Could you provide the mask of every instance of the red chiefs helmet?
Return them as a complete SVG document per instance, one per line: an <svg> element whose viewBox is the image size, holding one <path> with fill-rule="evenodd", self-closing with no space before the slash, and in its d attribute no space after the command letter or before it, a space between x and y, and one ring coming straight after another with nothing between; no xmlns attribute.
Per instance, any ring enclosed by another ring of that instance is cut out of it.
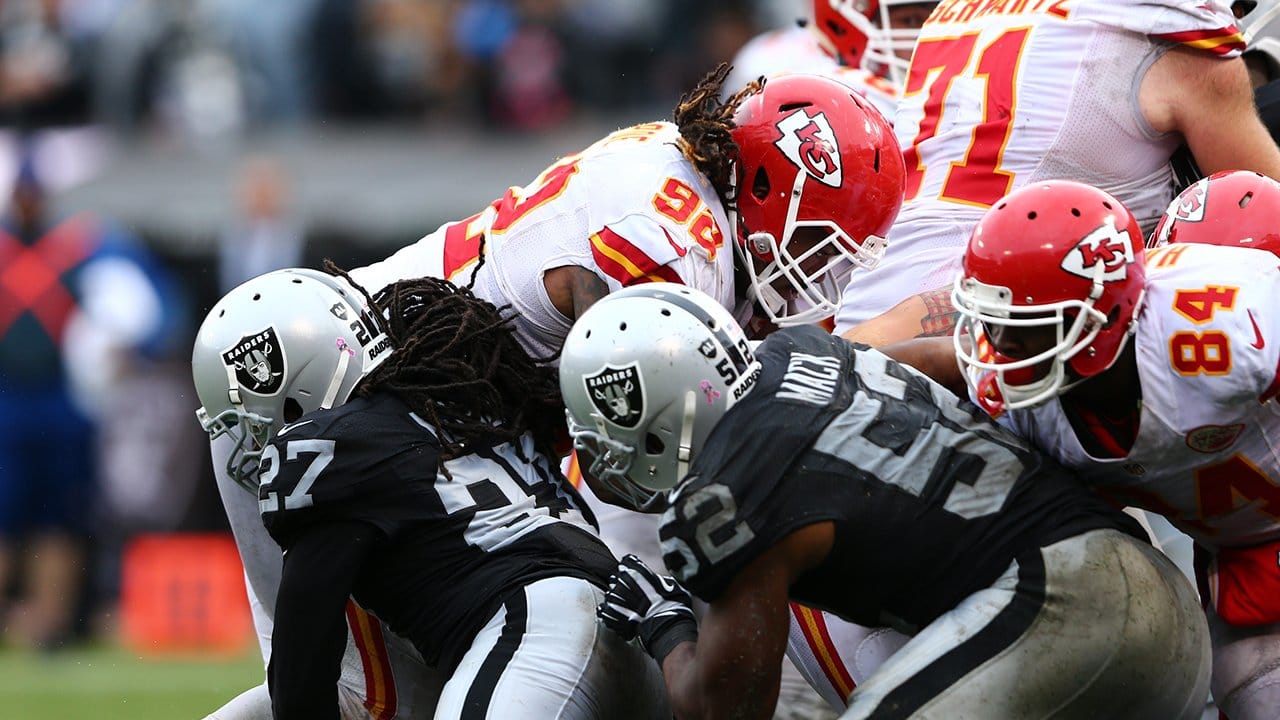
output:
<svg viewBox="0 0 1280 720"><path fill-rule="evenodd" d="M1135 329L1145 290L1145 266L1142 236L1135 216L1116 198L1092 186L1070 181L1039 182L1014 191L987 211L972 233L963 258L963 270L954 287L952 299L961 316L954 338L958 359L981 404L992 414L1045 402L1085 378L1101 373L1115 362ZM995 340L1007 333L1015 337L1038 336L1039 344L1024 346L1026 357L1002 356Z"/></svg>
<svg viewBox="0 0 1280 720"><path fill-rule="evenodd" d="M877 29L873 20L878 15L878 2L874 0L814 0L813 15L820 43L826 51L846 66L858 67L870 41Z"/></svg>
<svg viewBox="0 0 1280 720"><path fill-rule="evenodd" d="M866 66L900 84L905 80L910 54L919 36L919 27L895 24L889 8L901 5L920 5L930 9L935 3L925 0L813 0L813 15L819 43L826 52L848 67Z"/></svg>
<svg viewBox="0 0 1280 720"><path fill-rule="evenodd" d="M1182 242L1221 245L1234 245L1263 249L1280 256L1280 183L1253 171L1223 171L1197 181L1177 196L1165 212L1148 242L1148 247L1159 247L1172 242Z"/></svg>
<svg viewBox="0 0 1280 720"><path fill-rule="evenodd" d="M865 99L840 82L816 75L794 74L772 77L761 90L746 97L736 111L732 136L739 149L736 165L737 211L734 215L735 246L751 278L751 298L758 301L774 324L789 325L819 321L833 314L853 267L874 267L884 252L884 238L903 200L905 170L902 155L889 122Z"/></svg>

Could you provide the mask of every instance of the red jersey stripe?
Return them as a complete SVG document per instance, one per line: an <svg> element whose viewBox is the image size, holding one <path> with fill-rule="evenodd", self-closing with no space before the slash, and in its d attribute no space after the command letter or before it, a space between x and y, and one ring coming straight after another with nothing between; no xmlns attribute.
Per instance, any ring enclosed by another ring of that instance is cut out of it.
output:
<svg viewBox="0 0 1280 720"><path fill-rule="evenodd" d="M625 287L641 282L664 282L684 283L673 268L655 261L625 238L608 228L605 228L591 237L591 247L594 260L603 272Z"/></svg>
<svg viewBox="0 0 1280 720"><path fill-rule="evenodd" d="M1178 43L1217 54L1224 55L1234 52L1242 52L1246 46L1244 38L1235 26L1231 25L1226 27L1212 30L1198 30L1158 34L1151 35L1154 37Z"/></svg>
<svg viewBox="0 0 1280 720"><path fill-rule="evenodd" d="M568 469L566 473L566 478L573 487L580 488L582 483L582 473L578 462L578 458L575 452L571 453Z"/></svg>
<svg viewBox="0 0 1280 720"><path fill-rule="evenodd" d="M846 700L853 691L856 685L835 648L822 614L807 607L793 602L790 607L807 641L829 682Z"/></svg>
<svg viewBox="0 0 1280 720"><path fill-rule="evenodd" d="M380 624L378 620L348 599L346 614L355 644L360 655L365 675L366 695L363 703L375 720L391 720L397 712L397 697L395 683Z"/></svg>

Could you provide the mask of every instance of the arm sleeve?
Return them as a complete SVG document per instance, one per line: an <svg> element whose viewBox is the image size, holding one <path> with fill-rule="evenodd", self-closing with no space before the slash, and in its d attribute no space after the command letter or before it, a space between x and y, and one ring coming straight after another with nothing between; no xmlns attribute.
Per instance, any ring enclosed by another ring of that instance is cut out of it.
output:
<svg viewBox="0 0 1280 720"><path fill-rule="evenodd" d="M590 237L590 247L593 260L612 290L648 282L671 282L685 284L675 265L690 251L684 238L678 239L659 223L645 215L633 214L604 227Z"/></svg>
<svg viewBox="0 0 1280 720"><path fill-rule="evenodd" d="M339 718L337 688L347 635L344 609L356 577L365 561L378 542L379 533L373 526L354 521L340 521L307 528L292 539L284 557L282 578L277 599L271 660L267 669L275 720Z"/></svg>
<svg viewBox="0 0 1280 720"><path fill-rule="evenodd" d="M1245 48L1245 41L1236 24L1228 0L1206 0L1202 2L1191 2L1187 0L1110 0L1106 2L1080 3L1069 11L1072 20L1093 22L1147 35L1152 38L1185 46L1224 58L1238 57Z"/></svg>

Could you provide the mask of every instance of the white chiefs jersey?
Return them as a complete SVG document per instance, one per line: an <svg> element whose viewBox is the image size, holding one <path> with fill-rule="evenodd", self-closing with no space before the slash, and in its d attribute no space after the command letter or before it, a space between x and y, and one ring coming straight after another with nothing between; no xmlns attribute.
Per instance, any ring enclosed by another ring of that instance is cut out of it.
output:
<svg viewBox="0 0 1280 720"><path fill-rule="evenodd" d="M767 31L755 37L742 47L732 61L733 68L723 85L723 93L726 97L741 89L753 80L782 73L806 73L822 75L837 80L868 100L892 123L897 103L898 89L888 80L866 69L843 66L820 46L813 31L805 27L793 26L788 28Z"/></svg>
<svg viewBox="0 0 1280 720"><path fill-rule="evenodd" d="M907 176L904 204L888 237L888 248L879 268L854 273L837 318L837 333L877 315L913 294L952 284L971 229L991 205L1016 188L1041 180L1068 179L1090 184L1115 195L1133 211L1145 231L1150 231L1174 194L1169 156L1182 140L1176 133L1159 134L1148 125L1137 96L1146 70L1177 42L1226 58L1237 56L1245 47L1226 0L1015 0L987 3L942 0L922 28L895 121L895 133L904 151Z"/></svg>
<svg viewBox="0 0 1280 720"><path fill-rule="evenodd" d="M1280 407L1274 398L1280 390L1280 306L1280 259L1265 251L1235 247L1175 244L1148 253L1146 301L1133 339L1142 394L1138 431L1132 449L1124 458L1097 458L1085 452L1057 399L1039 407L1008 411L999 420L1118 501L1167 516L1178 528L1210 547L1252 544L1280 537Z"/></svg>
<svg viewBox="0 0 1280 720"><path fill-rule="evenodd" d="M678 282L706 292L732 311L734 304L732 237L722 204L710 183L681 152L676 125L657 121L615 131L582 152L559 160L524 187L512 187L504 196L472 217L445 225L380 262L352 271L352 277L372 293L398 280L427 276L444 278L464 287L472 282L474 294L498 306L510 305L517 336L532 355L544 357L558 352L573 321L555 309L542 283L545 271L574 264L594 272L613 291L637 283L655 281Z"/></svg>

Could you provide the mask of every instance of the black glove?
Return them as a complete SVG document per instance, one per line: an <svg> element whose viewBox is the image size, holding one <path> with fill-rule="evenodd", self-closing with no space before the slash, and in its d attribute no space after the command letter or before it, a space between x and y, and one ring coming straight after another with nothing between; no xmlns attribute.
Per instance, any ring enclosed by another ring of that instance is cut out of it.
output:
<svg viewBox="0 0 1280 720"><path fill-rule="evenodd" d="M629 640L637 636L642 646L660 665L668 653L683 641L697 639L697 626L691 606L692 599L689 593L671 577L659 575L647 566L636 555L630 554L624 557L611 577L605 599L597 609L597 614L608 628Z"/></svg>

